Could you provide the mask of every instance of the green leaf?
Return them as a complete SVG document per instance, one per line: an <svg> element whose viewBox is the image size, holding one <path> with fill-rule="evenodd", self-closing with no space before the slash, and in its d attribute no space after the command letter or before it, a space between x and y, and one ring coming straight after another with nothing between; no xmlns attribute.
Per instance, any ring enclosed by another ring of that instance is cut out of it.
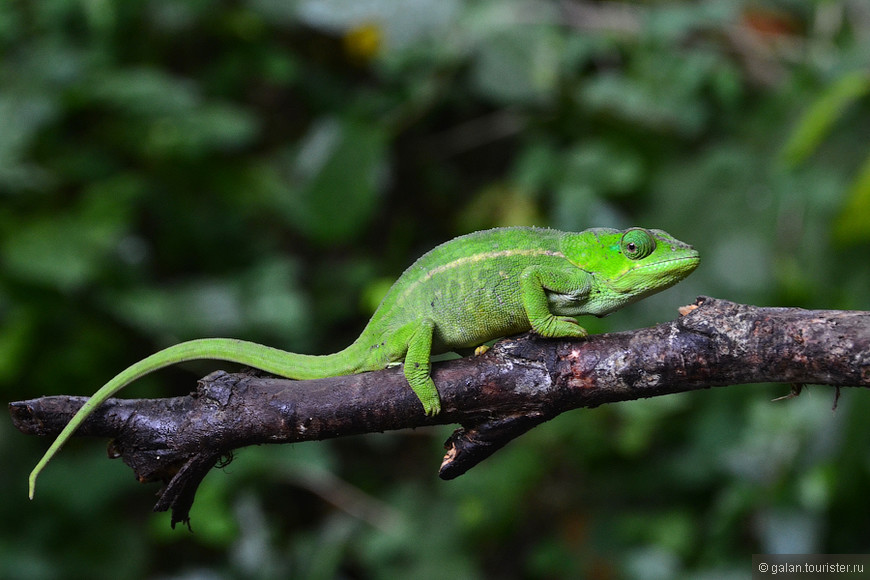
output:
<svg viewBox="0 0 870 580"><path fill-rule="evenodd" d="M297 187L290 191L285 206L287 218L308 236L322 243L351 239L366 227L376 207L376 203L385 181L387 135L383 129L373 124L352 119L327 118L316 123L302 141L292 167L291 179Z"/></svg>
<svg viewBox="0 0 870 580"><path fill-rule="evenodd" d="M49 173L26 155L41 130L55 119L58 113L56 104L53 99L43 94L14 94L5 89L5 94L0 95L0 187L0 197L15 190L32 188L49 182Z"/></svg>
<svg viewBox="0 0 870 580"><path fill-rule="evenodd" d="M799 121L782 150L782 158L786 165L793 168L801 163L814 152L829 133L832 127L850 105L870 92L870 74L865 70L858 70L841 77L819 96Z"/></svg>
<svg viewBox="0 0 870 580"><path fill-rule="evenodd" d="M126 71L117 71L97 76L86 90L89 96L122 116L117 123L128 141L136 148L142 150L150 157L168 157L197 155L211 150L245 145L258 133L257 120L246 110L238 106L204 99L196 83L188 79L175 77L145 67Z"/></svg>
<svg viewBox="0 0 870 580"><path fill-rule="evenodd" d="M54 213L32 219L10 234L0 251L6 269L19 278L55 287L64 290L72 290L85 286L96 278L125 231L133 209L132 198L141 192L140 183L134 178L121 175L105 180L90 187L78 205L65 213Z"/></svg>
<svg viewBox="0 0 870 580"><path fill-rule="evenodd" d="M483 95L505 104L543 102L553 98L560 74L562 39L556 32L546 27L524 25L491 36L481 46L472 70L472 82Z"/></svg>
<svg viewBox="0 0 870 580"><path fill-rule="evenodd" d="M0 354L0 383L11 381L18 376L20 372L24 370L27 362L26 354L33 344L33 336L35 332L34 316L28 310L18 309L0 316Z"/></svg>
<svg viewBox="0 0 870 580"><path fill-rule="evenodd" d="M249 142L257 133L257 121L243 109L234 106L219 104L209 104L183 114L162 117L149 124L144 135L140 137L141 145L151 157L169 157L199 155L212 150L239 147Z"/></svg>
<svg viewBox="0 0 870 580"><path fill-rule="evenodd" d="M311 328L310 307L297 286L298 268L293 261L281 257L254 263L248 271L234 272L230 278L193 279L182 283L158 287L141 287L109 295L104 305L118 317L146 333L186 337L225 335L254 332L283 337L284 345L295 348L303 343Z"/></svg>
<svg viewBox="0 0 870 580"><path fill-rule="evenodd" d="M599 115L616 117L634 126L665 132L677 131L685 135L695 135L702 130L709 117L706 104L694 95L695 87L682 85L683 81L675 72L680 67L672 62L667 76L663 70L657 77L636 78L617 73L602 74L579 86L575 97L580 105Z"/></svg>
<svg viewBox="0 0 870 580"><path fill-rule="evenodd" d="M850 186L843 208L834 225L834 238L840 243L851 243L870 240L870 155L861 166L857 176Z"/></svg>
<svg viewBox="0 0 870 580"><path fill-rule="evenodd" d="M201 100L195 86L191 81L173 77L159 70L144 67L127 70L111 70L96 76L86 88L88 95L97 100L125 113L144 116L155 116L188 112L200 105Z"/></svg>

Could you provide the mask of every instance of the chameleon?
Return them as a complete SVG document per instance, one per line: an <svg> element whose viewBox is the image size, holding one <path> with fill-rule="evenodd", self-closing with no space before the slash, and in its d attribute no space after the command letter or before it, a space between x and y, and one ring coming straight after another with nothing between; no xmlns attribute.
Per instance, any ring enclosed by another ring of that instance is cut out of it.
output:
<svg viewBox="0 0 870 580"><path fill-rule="evenodd" d="M220 360L250 366L282 377L301 380L353 374L379 369L404 360L403 373L427 416L441 412L440 396L430 375L430 355L473 348L496 338L530 331L544 337L582 339L588 334L575 318L582 315L603 316L681 281L699 265L699 252L661 230L634 227L626 230L594 228L575 233L533 227L506 227L475 232L446 241L417 259L393 284L358 338L344 350L328 355L297 354L251 342L225 338L195 339L165 348L128 367L102 386L74 415L32 471L29 478L29 494L32 500L39 473L94 410L131 382L158 369L189 360Z"/></svg>

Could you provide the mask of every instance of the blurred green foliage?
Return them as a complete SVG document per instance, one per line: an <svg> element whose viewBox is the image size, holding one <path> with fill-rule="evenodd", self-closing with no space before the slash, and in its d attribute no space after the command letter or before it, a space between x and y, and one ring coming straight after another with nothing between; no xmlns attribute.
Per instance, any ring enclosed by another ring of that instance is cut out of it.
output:
<svg viewBox="0 0 870 580"><path fill-rule="evenodd" d="M194 337L228 335L307 353L330 352L352 341L388 285L418 254L455 235L492 226L531 224L565 228L642 225L665 229L702 250L703 266L684 284L604 320L583 321L595 332L640 326L675 317L675 307L703 294L763 305L870 309L870 12L861 0L753 0L592 3L533 0L364 0L127 1L44 0L0 3L0 383L8 401L53 394L88 394L125 366L168 344ZM796 400L771 405L788 387L747 385L573 412L543 425L458 480L444 483L435 476L447 428L375 435L332 442L241 450L232 465L208 475L192 512L194 533L169 529L167 514L149 515L152 497L119 462L107 462L95 441L75 441L46 470L35 502L26 501L26 475L47 444L2 425L0 578L34 578L746 578L752 552L870 552L865 490L870 484L870 397L845 391L834 414L829 389L813 388ZM150 377L130 389L130 396L176 396L216 365L192 364Z"/></svg>

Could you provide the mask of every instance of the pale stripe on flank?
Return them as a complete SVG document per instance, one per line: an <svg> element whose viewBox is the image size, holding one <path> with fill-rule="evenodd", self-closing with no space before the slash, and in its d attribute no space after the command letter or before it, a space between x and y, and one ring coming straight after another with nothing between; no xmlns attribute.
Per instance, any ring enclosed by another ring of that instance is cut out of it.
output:
<svg viewBox="0 0 870 580"><path fill-rule="evenodd" d="M399 298L403 298L416 287L422 283L429 280L435 276L450 270L454 268L479 262L490 259L517 256L546 256L560 258L565 258L564 254L558 251L549 250L538 248L531 249L512 249L479 253L459 258L431 269L426 272L421 278L416 279L404 289Z"/></svg>

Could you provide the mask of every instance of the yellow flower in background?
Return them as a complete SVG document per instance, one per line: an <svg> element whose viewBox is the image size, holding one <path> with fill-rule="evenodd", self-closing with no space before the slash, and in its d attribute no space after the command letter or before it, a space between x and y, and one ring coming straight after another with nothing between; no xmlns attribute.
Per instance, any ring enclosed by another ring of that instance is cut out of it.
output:
<svg viewBox="0 0 870 580"><path fill-rule="evenodd" d="M346 52L352 59L365 62L375 58L380 50L382 44L383 34L380 26L374 23L365 23L358 26L348 29L344 35L343 40L344 48Z"/></svg>

